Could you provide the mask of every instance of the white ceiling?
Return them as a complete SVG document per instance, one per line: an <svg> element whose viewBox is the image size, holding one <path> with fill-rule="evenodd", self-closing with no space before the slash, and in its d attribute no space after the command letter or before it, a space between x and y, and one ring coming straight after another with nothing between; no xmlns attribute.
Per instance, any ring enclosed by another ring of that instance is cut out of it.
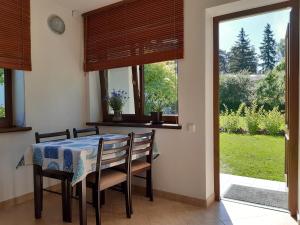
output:
<svg viewBox="0 0 300 225"><path fill-rule="evenodd" d="M122 0L54 0L56 1L61 5L70 9L71 10L75 10L81 13L87 12L101 7L115 3L120 1Z"/></svg>

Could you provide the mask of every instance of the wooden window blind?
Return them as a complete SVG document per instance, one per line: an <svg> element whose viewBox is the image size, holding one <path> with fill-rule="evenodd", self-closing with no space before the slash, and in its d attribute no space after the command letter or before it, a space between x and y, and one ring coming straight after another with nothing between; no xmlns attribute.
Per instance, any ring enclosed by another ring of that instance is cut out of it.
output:
<svg viewBox="0 0 300 225"><path fill-rule="evenodd" d="M85 71L91 71L138 65L170 60L183 58L184 52L184 23L183 0L125 0L125 1L101 8L84 14L85 40L85 58L84 67Z"/></svg>
<svg viewBox="0 0 300 225"><path fill-rule="evenodd" d="M0 68L4 68L24 70L31 70L31 51L30 28L30 0L0 0Z"/></svg>

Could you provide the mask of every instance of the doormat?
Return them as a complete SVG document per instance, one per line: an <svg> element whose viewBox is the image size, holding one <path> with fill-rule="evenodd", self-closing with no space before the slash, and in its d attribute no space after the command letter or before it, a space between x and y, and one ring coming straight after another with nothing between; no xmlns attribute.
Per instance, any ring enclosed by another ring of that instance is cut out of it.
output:
<svg viewBox="0 0 300 225"><path fill-rule="evenodd" d="M252 203L281 209L288 209L288 193L286 192L277 191L258 188L252 187L243 186L234 184L228 189L224 196L224 198Z"/></svg>

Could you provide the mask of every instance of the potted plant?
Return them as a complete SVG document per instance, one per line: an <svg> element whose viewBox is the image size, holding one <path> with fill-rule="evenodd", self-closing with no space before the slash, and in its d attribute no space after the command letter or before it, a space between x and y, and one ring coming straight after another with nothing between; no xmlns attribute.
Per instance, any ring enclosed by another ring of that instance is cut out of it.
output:
<svg viewBox="0 0 300 225"><path fill-rule="evenodd" d="M155 92L157 93L154 93L147 95L146 99L148 104L151 105L151 113L150 111L152 121L150 121L154 124L161 124L163 123L162 119L163 113L164 108L167 106L167 99L165 99L159 92Z"/></svg>
<svg viewBox="0 0 300 225"><path fill-rule="evenodd" d="M122 121L122 109L125 104L128 100L129 99L128 94L126 91L122 90L116 90L114 88L110 95L106 99L108 103L108 105L112 108L114 112L113 121L118 122Z"/></svg>

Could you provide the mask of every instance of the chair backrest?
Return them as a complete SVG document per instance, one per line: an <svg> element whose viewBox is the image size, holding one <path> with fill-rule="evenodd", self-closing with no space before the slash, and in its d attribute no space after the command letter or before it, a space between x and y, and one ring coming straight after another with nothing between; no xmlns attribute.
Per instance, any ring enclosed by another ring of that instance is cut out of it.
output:
<svg viewBox="0 0 300 225"><path fill-rule="evenodd" d="M153 149L155 134L155 130L151 130L153 131L151 132L140 134L133 134L132 154L133 156L139 154L144 154L148 152L149 153L147 156L147 161L148 163L152 163L153 155Z"/></svg>
<svg viewBox="0 0 300 225"><path fill-rule="evenodd" d="M36 143L41 143L41 139L46 139L48 140L42 142L54 141L59 140L70 139L71 137L69 129L68 129L65 131L49 133L45 133L41 134L38 132L35 133L35 137Z"/></svg>
<svg viewBox="0 0 300 225"><path fill-rule="evenodd" d="M80 136L84 136L99 135L99 129L96 125L96 127L89 128L79 129L73 128L73 132L74 138L78 138Z"/></svg>
<svg viewBox="0 0 300 225"><path fill-rule="evenodd" d="M112 164L115 165L119 165L123 164L125 167L125 172L129 175L131 174L131 162L132 146L132 142L133 134L131 133L127 135L129 136L123 138L111 140L107 140L107 141L102 138L99 141L97 159L96 168L96 172L98 172L98 176L96 176L96 182L99 186L100 184L101 168L105 167ZM130 176L128 176L128 180L129 178Z"/></svg>

